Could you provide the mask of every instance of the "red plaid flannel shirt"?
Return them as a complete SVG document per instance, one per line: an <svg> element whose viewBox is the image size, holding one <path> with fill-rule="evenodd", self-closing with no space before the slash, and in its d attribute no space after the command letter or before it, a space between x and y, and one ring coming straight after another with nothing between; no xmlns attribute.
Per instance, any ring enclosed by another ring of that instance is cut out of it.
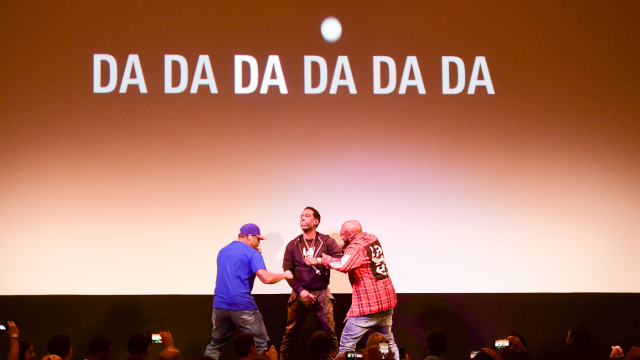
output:
<svg viewBox="0 0 640 360"><path fill-rule="evenodd" d="M376 313L394 308L397 303L395 290L388 272L381 247L376 236L370 234L362 233L355 237L346 249L341 259L336 259L324 254L322 261L326 267L347 273L353 289L352 298L352 305L346 318Z"/></svg>

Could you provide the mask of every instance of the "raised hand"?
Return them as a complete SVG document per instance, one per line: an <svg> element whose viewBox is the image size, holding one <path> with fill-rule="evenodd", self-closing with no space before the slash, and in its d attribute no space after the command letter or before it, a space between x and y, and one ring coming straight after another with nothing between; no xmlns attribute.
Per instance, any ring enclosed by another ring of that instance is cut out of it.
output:
<svg viewBox="0 0 640 360"><path fill-rule="evenodd" d="M622 348L619 346L612 346L612 351L609 356L610 359L619 358L623 358L624 356L624 354Z"/></svg>
<svg viewBox="0 0 640 360"><path fill-rule="evenodd" d="M526 349L518 337L514 336L508 336L507 335L506 340L507 338L512 346L512 349L515 351L527 351Z"/></svg>
<svg viewBox="0 0 640 360"><path fill-rule="evenodd" d="M263 350L261 355L265 356L266 357L270 360L278 360L278 354L276 348L275 350L275 346L272 345L270 348L266 349Z"/></svg>
<svg viewBox="0 0 640 360"><path fill-rule="evenodd" d="M159 333L162 340L162 342L165 348L169 348L174 347L174 341L170 332L168 331L162 331Z"/></svg>
<svg viewBox="0 0 640 360"><path fill-rule="evenodd" d="M13 321L8 321L7 323L8 327L7 329L7 333L10 337L11 338L18 337L19 335L19 330L18 328Z"/></svg>

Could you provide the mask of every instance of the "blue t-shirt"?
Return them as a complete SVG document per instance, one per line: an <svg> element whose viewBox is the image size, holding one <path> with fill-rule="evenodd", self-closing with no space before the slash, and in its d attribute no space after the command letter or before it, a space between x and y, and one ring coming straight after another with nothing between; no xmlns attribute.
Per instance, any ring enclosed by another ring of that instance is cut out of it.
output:
<svg viewBox="0 0 640 360"><path fill-rule="evenodd" d="M223 309L244 311L255 310L257 306L254 299L251 294L257 270L266 269L264 261L259 251L241 241L234 241L221 249L217 258L217 274L213 305L214 308Z"/></svg>

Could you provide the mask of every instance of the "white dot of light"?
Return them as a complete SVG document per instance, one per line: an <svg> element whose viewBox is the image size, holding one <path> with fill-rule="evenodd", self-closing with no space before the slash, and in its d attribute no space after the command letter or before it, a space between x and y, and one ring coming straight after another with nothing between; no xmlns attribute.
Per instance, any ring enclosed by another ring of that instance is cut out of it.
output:
<svg viewBox="0 0 640 360"><path fill-rule="evenodd" d="M321 27L321 31L322 35L326 41L331 42L335 42L341 37L342 29L340 22L336 18L332 17L327 17L322 23Z"/></svg>

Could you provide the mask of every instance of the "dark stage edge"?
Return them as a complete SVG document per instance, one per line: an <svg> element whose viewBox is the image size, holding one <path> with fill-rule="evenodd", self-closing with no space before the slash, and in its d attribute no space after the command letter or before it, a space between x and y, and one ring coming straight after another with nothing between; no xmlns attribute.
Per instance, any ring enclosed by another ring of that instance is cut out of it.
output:
<svg viewBox="0 0 640 360"><path fill-rule="evenodd" d="M427 333L438 330L444 332L450 341L444 357L451 360L466 359L469 350L489 346L493 341L513 329L525 336L530 353L537 359L558 359L562 354L568 329L571 324L580 323L590 328L594 335L593 351L602 354L601 358L606 358L612 345L620 345L625 349L634 344L640 344L640 294L585 293L459 294L398 294L398 305L394 311L393 330L397 344L405 346L413 360L422 359L422 343ZM39 296L0 296L0 321L13 320L19 325L21 337L32 341L38 359L46 355L46 341L57 332L71 335L75 360L86 359L89 341L94 337L101 335L106 337L114 344L111 359L127 359L126 342L132 333L148 330L155 332L166 330L171 331L184 359L200 356L210 340L212 295L135 295L119 296L43 295ZM254 295L263 316L268 333L275 345L279 346L286 322L286 304L289 294ZM338 337L342 331L344 318L351 302L351 294L336 294L337 303L335 309ZM299 342L300 359L306 359L303 355L310 336L315 330L315 322L309 317ZM8 338L4 333L0 342L0 356L7 356ZM232 348L227 347L220 359L236 359ZM161 351L161 345L153 345L152 359Z"/></svg>

